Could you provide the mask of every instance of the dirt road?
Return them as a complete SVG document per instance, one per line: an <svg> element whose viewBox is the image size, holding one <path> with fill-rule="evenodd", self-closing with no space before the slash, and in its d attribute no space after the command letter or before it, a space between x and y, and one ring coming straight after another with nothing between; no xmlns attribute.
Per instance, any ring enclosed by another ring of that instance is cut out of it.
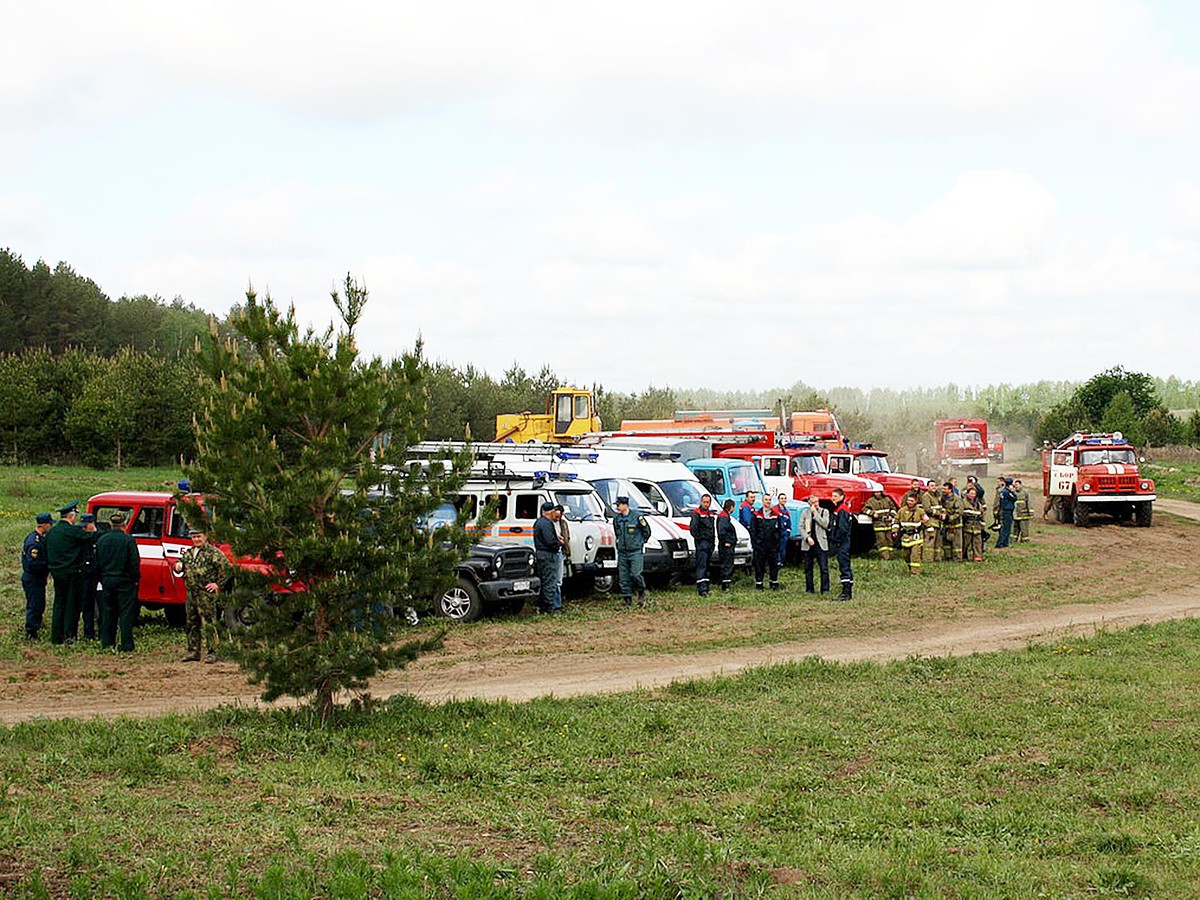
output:
<svg viewBox="0 0 1200 900"><path fill-rule="evenodd" d="M681 612L668 619L651 615L613 618L600 624L529 621L520 638L484 631L451 633L444 653L425 656L409 668L377 679L370 693L379 699L402 691L430 701L472 698L522 700L551 695L560 697L666 686L671 681L735 673L745 668L818 656L831 661L886 660L920 656L960 655L1059 640L1064 637L1200 615L1200 592L1193 587L1130 596L1121 584L1119 600L1025 609L1005 615L974 613L866 634L689 653L646 652L663 633L692 629L698 640L710 624ZM198 666L141 658L98 657L95 666L67 665L33 648L20 661L0 663L0 722L12 723L35 717L145 716L210 708L225 703L258 704L257 694L232 664ZM1149 554L1171 554L1178 560L1187 537L1163 515L1152 529L1091 530L1085 537L1107 561L1123 553L1137 563ZM1158 511L1200 520L1200 504L1161 500ZM729 608L722 614L736 626L754 627L750 611Z"/></svg>

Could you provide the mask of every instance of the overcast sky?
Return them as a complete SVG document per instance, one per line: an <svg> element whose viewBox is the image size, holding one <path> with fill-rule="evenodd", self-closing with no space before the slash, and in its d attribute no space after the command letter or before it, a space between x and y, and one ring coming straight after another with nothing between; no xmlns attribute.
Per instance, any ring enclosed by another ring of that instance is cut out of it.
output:
<svg viewBox="0 0 1200 900"><path fill-rule="evenodd" d="M327 293L350 271L372 292L360 343L365 351L391 357L423 335L429 357L500 373L515 361L531 370L547 363L567 381L632 391L652 385L750 389L792 384L908 387L1085 378L1111 365L1195 380L1200 291L1200 5L1126 0L782 2L377 2L0 2L0 241L27 261L67 262L110 294L177 296L222 315L252 285L319 324L335 315Z"/></svg>

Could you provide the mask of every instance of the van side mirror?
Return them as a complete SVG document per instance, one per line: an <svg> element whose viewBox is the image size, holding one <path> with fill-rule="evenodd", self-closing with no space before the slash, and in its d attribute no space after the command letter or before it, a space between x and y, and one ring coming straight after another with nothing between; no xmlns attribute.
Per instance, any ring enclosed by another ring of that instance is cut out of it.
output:
<svg viewBox="0 0 1200 900"><path fill-rule="evenodd" d="M667 516L669 512L666 502L661 499L656 498L653 502L653 506L657 514Z"/></svg>

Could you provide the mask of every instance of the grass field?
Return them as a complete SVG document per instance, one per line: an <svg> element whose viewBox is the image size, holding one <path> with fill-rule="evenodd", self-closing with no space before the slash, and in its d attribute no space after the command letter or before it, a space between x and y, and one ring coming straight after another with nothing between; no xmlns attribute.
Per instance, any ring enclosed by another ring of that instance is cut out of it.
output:
<svg viewBox="0 0 1200 900"><path fill-rule="evenodd" d="M0 882L13 896L538 897L884 896L888 897L1189 896L1200 881L1200 827L1194 814L1200 790L1200 624L1191 620L1007 654L855 665L807 663L753 671L737 678L678 685L662 692L516 705L465 703L430 708L401 698L370 715L349 710L333 730L322 731L302 712L215 711L204 716L143 721L31 723L0 731Z"/></svg>
<svg viewBox="0 0 1200 900"><path fill-rule="evenodd" d="M1003 654L846 665L810 661L652 692L519 704L468 702L429 707L407 698L343 712L333 729L320 729L304 710L269 712L224 708L202 715L133 721L32 722L0 730L0 895L154 897L850 897L1192 896L1200 882L1200 700L1200 623L1190 620ZM665 653L921 624L923 620L1131 595L1146 586L1144 558L1116 552L1131 535L1179 535L1180 557L1154 561L1182 587L1198 583L1186 555L1197 526L1180 523L1144 530L1039 528L1036 543L993 558L985 568L942 568L915 590L896 565L861 562L859 599L848 607L747 590L701 602L684 589L656 595L663 622L722 620L713 628L656 629L640 652ZM166 488L178 475L167 470L102 473L74 469L0 470L0 541L14 549L37 511L114 487ZM19 659L20 597L15 553L5 553L0 579L0 658ZM622 619L609 602L579 604L556 624L571 642L604 641ZM527 616L478 622L463 632L501 652L538 652ZM160 624L138 629L139 657L173 655L181 637ZM94 666L98 651L83 645L53 651L64 665Z"/></svg>
<svg viewBox="0 0 1200 900"><path fill-rule="evenodd" d="M1154 479L1157 494L1163 497L1200 502L1200 463L1192 461L1169 459L1162 459L1146 465L1145 474Z"/></svg>

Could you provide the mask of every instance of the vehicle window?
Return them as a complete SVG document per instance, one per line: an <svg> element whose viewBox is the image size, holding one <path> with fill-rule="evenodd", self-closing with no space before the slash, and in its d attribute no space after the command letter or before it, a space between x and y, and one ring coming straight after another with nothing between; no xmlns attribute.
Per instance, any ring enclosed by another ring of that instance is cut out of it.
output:
<svg viewBox="0 0 1200 900"><path fill-rule="evenodd" d="M1053 455L1052 464L1055 465L1067 466L1072 464L1071 451L1056 451Z"/></svg>
<svg viewBox="0 0 1200 900"><path fill-rule="evenodd" d="M557 398L556 418L560 420L570 420L572 413L572 397L566 393Z"/></svg>
<svg viewBox="0 0 1200 900"><path fill-rule="evenodd" d="M540 514L540 507L544 497L539 493L521 493L516 496L515 509L515 518L520 519L529 520L536 519Z"/></svg>
<svg viewBox="0 0 1200 900"><path fill-rule="evenodd" d="M580 394L574 398L575 411L574 416L577 419L584 419L588 418L590 413L589 406L589 399L587 395Z"/></svg>
<svg viewBox="0 0 1200 900"><path fill-rule="evenodd" d="M836 474L849 474L850 470L850 457L839 456L829 458L829 472Z"/></svg>
<svg viewBox="0 0 1200 900"><path fill-rule="evenodd" d="M885 456L870 455L862 455L857 457L858 468L857 471L861 473L884 472L890 472Z"/></svg>
<svg viewBox="0 0 1200 900"><path fill-rule="evenodd" d="M128 532L136 537L142 537L161 538L163 533L164 517L164 509L160 507L142 507Z"/></svg>
<svg viewBox="0 0 1200 900"><path fill-rule="evenodd" d="M821 457L819 456L797 456L792 458L792 469L793 475L800 475L823 474L824 470Z"/></svg>
<svg viewBox="0 0 1200 900"><path fill-rule="evenodd" d="M185 539L190 537L190 529L184 515L177 509L172 511L169 536L174 538Z"/></svg>
<svg viewBox="0 0 1200 900"><path fill-rule="evenodd" d="M603 508L595 494L591 493L569 492L562 491L554 493L554 501L564 507L564 518L574 521L603 518Z"/></svg>
<svg viewBox="0 0 1200 900"><path fill-rule="evenodd" d="M762 471L765 476L771 477L786 476L786 458L782 457L770 457L762 459Z"/></svg>
<svg viewBox="0 0 1200 900"><path fill-rule="evenodd" d="M979 431L955 431L946 433L946 440L959 441L981 442L981 436Z"/></svg>
<svg viewBox="0 0 1200 900"><path fill-rule="evenodd" d="M726 488L726 482L724 473L719 469L701 469L695 471L697 478L712 495L717 496L725 496L728 492Z"/></svg>
<svg viewBox="0 0 1200 900"><path fill-rule="evenodd" d="M763 492L764 488L757 470L753 465L733 467L728 474L733 494L736 496L743 495L748 491Z"/></svg>
<svg viewBox="0 0 1200 900"><path fill-rule="evenodd" d="M133 511L133 507L129 506L101 506L92 511L96 518L97 528L103 531L102 526L110 526L109 520L112 513L119 510L125 513L128 527L128 521Z"/></svg>
<svg viewBox="0 0 1200 900"><path fill-rule="evenodd" d="M460 517L465 521L472 521L477 517L478 509L478 499L477 495L471 494L459 494L454 504Z"/></svg>
<svg viewBox="0 0 1200 900"><path fill-rule="evenodd" d="M689 480L665 481L656 487L661 487L661 493L666 495L676 515L689 515L699 506L701 497L705 491L697 482ZM710 489L708 493L714 493Z"/></svg>
<svg viewBox="0 0 1200 900"><path fill-rule="evenodd" d="M441 527L449 527L454 525L457 520L458 513L454 505L449 503L443 503L429 513L416 517L416 527L421 530L431 531Z"/></svg>
<svg viewBox="0 0 1200 900"><path fill-rule="evenodd" d="M1135 460L1133 451L1128 449L1106 449L1094 449L1082 451L1080 455L1081 465L1118 464L1133 464Z"/></svg>

